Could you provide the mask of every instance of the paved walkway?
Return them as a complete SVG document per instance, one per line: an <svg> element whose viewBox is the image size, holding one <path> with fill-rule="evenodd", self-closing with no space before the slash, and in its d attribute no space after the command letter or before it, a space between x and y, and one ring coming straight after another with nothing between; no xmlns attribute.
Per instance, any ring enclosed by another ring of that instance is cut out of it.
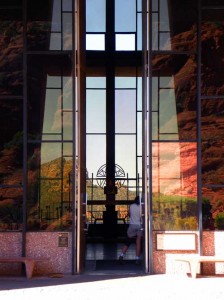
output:
<svg viewBox="0 0 224 300"><path fill-rule="evenodd" d="M0 300L34 300L38 299L43 300L68 300L72 299L77 300L133 300L138 300L142 299L151 300L224 300L224 277L204 277L193 279L184 274L178 275L174 274L152 275L119 275L121 276L97 274L98 275L83 275L65 276L61 278L38 277L28 280L22 277L0 277Z"/></svg>

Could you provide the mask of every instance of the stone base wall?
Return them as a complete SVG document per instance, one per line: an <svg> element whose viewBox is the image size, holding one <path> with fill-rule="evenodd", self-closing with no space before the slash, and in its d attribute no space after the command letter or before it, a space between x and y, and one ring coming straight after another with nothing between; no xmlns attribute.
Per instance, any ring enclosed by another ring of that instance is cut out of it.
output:
<svg viewBox="0 0 224 300"><path fill-rule="evenodd" d="M48 260L45 262L38 262L34 271L34 275L43 275L51 273L55 273L72 274L72 246L71 233L68 233L68 245L64 246L59 245L59 237L60 233L56 232L29 232L26 236L26 255L31 257L40 258L45 258ZM0 257L15 256L22 256L22 234L19 232L2 232L0 235ZM22 264L14 264L0 263L0 275L21 275L22 269Z"/></svg>
<svg viewBox="0 0 224 300"><path fill-rule="evenodd" d="M15 256L21 256L22 254L22 234L19 232L4 232L0 233L0 257ZM1 263L0 266L0 274L3 275L12 275L21 274L22 270L21 268L21 264L14 264L16 263L11 264Z"/></svg>
<svg viewBox="0 0 224 300"><path fill-rule="evenodd" d="M34 271L34 275L46 275L50 273L55 273L72 274L72 238L71 233L68 233L68 245L59 244L59 237L61 233L57 232L29 232L26 236L26 250L27 256L39 258L47 258L46 262L37 263L36 269ZM187 254L194 254L199 253L198 232L191 232L189 233L194 233L196 237L196 248L194 251L184 250L157 250L156 237L157 232L153 232L153 274L179 273L177 274L190 272L188 264L184 262L178 262L174 259L178 257ZM2 232L0 235L0 257L15 256L21 256L22 252L22 234L19 232ZM203 231L203 255L215 255L224 256L224 231ZM224 263L203 263L202 273L205 275L224 274ZM0 275L21 275L22 271L21 264L12 264L0 263ZM165 234L169 232L161 232Z"/></svg>
<svg viewBox="0 0 224 300"><path fill-rule="evenodd" d="M72 239L71 233L68 233L68 246L62 247L64 246L59 246L59 237L60 233L56 232L31 232L27 233L26 242L26 250L27 256L40 257L48 258L49 260L46 262L42 262L38 264L38 268L34 271L41 274L57 273L72 274Z"/></svg>

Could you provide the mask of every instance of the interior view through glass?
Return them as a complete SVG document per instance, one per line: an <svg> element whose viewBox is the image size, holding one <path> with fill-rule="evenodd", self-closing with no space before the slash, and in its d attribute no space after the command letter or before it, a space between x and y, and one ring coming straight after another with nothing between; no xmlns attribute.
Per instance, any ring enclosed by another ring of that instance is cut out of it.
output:
<svg viewBox="0 0 224 300"><path fill-rule="evenodd" d="M116 0L112 1L100 0L86 0L86 64L87 68L86 77L86 170L87 174L86 187L87 200L86 211L87 228L86 247L86 267L93 262L96 269L100 268L102 260L105 267L110 268L109 261L115 264L125 238L129 221L128 210L135 197L139 195L141 202L142 186L142 50L142 1L130 0ZM126 268L135 258L135 245L131 245L126 258Z"/></svg>

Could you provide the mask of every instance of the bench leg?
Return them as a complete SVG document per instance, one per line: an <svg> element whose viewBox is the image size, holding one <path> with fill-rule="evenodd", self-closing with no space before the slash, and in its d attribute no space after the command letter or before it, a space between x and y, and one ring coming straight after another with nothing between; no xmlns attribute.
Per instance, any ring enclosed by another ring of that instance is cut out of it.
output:
<svg viewBox="0 0 224 300"><path fill-rule="evenodd" d="M189 263L191 275L192 278L196 278L197 274L197 270L198 264L199 263L196 259L195 261L190 261Z"/></svg>
<svg viewBox="0 0 224 300"><path fill-rule="evenodd" d="M29 279L33 278L32 277L33 272L35 265L35 261L30 260L28 261L23 262L25 263L26 273L26 277Z"/></svg>

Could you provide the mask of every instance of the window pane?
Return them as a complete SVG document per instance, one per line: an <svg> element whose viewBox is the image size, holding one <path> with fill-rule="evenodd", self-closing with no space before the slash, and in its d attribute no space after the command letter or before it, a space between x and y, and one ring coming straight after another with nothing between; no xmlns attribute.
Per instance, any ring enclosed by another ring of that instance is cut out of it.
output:
<svg viewBox="0 0 224 300"><path fill-rule="evenodd" d="M105 32L106 30L106 5L105 0L86 0L86 31L89 32Z"/></svg>
<svg viewBox="0 0 224 300"><path fill-rule="evenodd" d="M142 14L138 13L137 16L138 27L137 28L137 50L142 50Z"/></svg>
<svg viewBox="0 0 224 300"><path fill-rule="evenodd" d="M61 40L62 34L60 33L51 33L50 40L50 50L61 50L62 46L61 43L62 45L62 38Z"/></svg>
<svg viewBox="0 0 224 300"><path fill-rule="evenodd" d="M168 5L167 0L159 0L160 2L160 16L159 14L160 18L160 31L170 31L170 18L169 20L170 15L168 9Z"/></svg>
<svg viewBox="0 0 224 300"><path fill-rule="evenodd" d="M64 143L63 144L63 157L68 157L66 158L67 160L72 158L73 152L73 146L71 142L66 142Z"/></svg>
<svg viewBox="0 0 224 300"><path fill-rule="evenodd" d="M119 165L124 169L126 175L128 173L129 178L136 178L136 136L134 135L116 135L115 138L115 163Z"/></svg>
<svg viewBox="0 0 224 300"><path fill-rule="evenodd" d="M136 91L134 90L116 90L115 93L115 132L118 133L135 133L136 131Z"/></svg>
<svg viewBox="0 0 224 300"><path fill-rule="evenodd" d="M158 111L159 107L158 90L159 92L158 80L159 82L160 77L153 77L152 80L152 110L154 111Z"/></svg>
<svg viewBox="0 0 224 300"><path fill-rule="evenodd" d="M125 178L125 180L122 179L124 178L121 178L117 181L119 182L118 186L122 188L120 188L119 187L116 195L116 200L126 200L131 201L129 200L134 200L136 196L136 190L138 190L138 184L137 179L134 180ZM118 216L125 216L123 212L124 211L124 207L126 207L126 210L129 211L129 207L128 202L126 205L122 205L116 206L119 210L118 211ZM129 217L130 216L126 215L126 222L129 222ZM119 223L124 223L123 220L118 220ZM124 237L126 234L126 229L124 232Z"/></svg>
<svg viewBox="0 0 224 300"><path fill-rule="evenodd" d="M159 45L160 50L172 50L171 48L170 37L170 33L160 33L159 38L159 43L160 47Z"/></svg>
<svg viewBox="0 0 224 300"><path fill-rule="evenodd" d="M72 160L71 143L64 143L64 145L60 143L44 143L40 144L32 144L28 145L28 185L27 210L27 226L28 230L52 230L71 229L71 201L72 179L71 181L73 163Z"/></svg>
<svg viewBox="0 0 224 300"><path fill-rule="evenodd" d="M152 10L154 11L158 11L158 5L159 1L157 0L152 0Z"/></svg>
<svg viewBox="0 0 224 300"><path fill-rule="evenodd" d="M115 87L116 89L121 88L136 88L136 77L115 77Z"/></svg>
<svg viewBox="0 0 224 300"><path fill-rule="evenodd" d="M142 11L142 0L137 0L137 9L138 11Z"/></svg>
<svg viewBox="0 0 224 300"><path fill-rule="evenodd" d="M137 110L142 110L142 79L141 77L137 77Z"/></svg>
<svg viewBox="0 0 224 300"><path fill-rule="evenodd" d="M141 156L137 158L137 173L139 177L140 180L139 185L141 192L142 190L142 183L143 185L142 180L142 174L143 176L142 171L142 156Z"/></svg>
<svg viewBox="0 0 224 300"><path fill-rule="evenodd" d="M153 112L152 113L152 140L157 140L159 139L158 128L158 114Z"/></svg>
<svg viewBox="0 0 224 300"><path fill-rule="evenodd" d="M105 164L106 160L106 136L104 135L87 135L87 139L86 156L86 166L89 178L93 173L93 177L96 177L96 174L98 170L101 166Z"/></svg>
<svg viewBox="0 0 224 300"><path fill-rule="evenodd" d="M106 78L104 77L86 77L86 87L89 88L106 88Z"/></svg>
<svg viewBox="0 0 224 300"><path fill-rule="evenodd" d="M177 119L176 102L174 89L170 89L164 90L166 89L160 89L160 93L159 97L160 101L159 110L159 118L160 122L159 125L160 129L160 133L172 133L174 134L178 132L177 123Z"/></svg>
<svg viewBox="0 0 224 300"><path fill-rule="evenodd" d="M86 95L86 129L87 133L105 133L106 131L106 91L104 90L87 90Z"/></svg>
<svg viewBox="0 0 224 300"><path fill-rule="evenodd" d="M223 187L215 188L211 188L205 187L207 188L202 188L202 213L203 229L206 230L223 230L223 209L224 201L223 194L224 196L224 191ZM222 250L222 246L220 249Z"/></svg>
<svg viewBox="0 0 224 300"><path fill-rule="evenodd" d="M63 2L62 1L63 7L63 9L62 7L63 11L72 11L72 0L62 0Z"/></svg>
<svg viewBox="0 0 224 300"><path fill-rule="evenodd" d="M73 113L71 112L63 112L62 116L63 124L63 140L72 140L73 136Z"/></svg>
<svg viewBox="0 0 224 300"><path fill-rule="evenodd" d="M86 34L86 50L99 50L104 51L105 49L105 35L103 34Z"/></svg>
<svg viewBox="0 0 224 300"><path fill-rule="evenodd" d="M136 0L115 0L115 32L135 32L136 30Z"/></svg>
<svg viewBox="0 0 224 300"><path fill-rule="evenodd" d="M135 49L135 35L133 34L116 34L116 50L119 51L134 51Z"/></svg>
<svg viewBox="0 0 224 300"><path fill-rule="evenodd" d="M41 163L43 166L41 170L42 173L45 173L45 168L46 164L52 161L56 160L62 156L62 144L60 143L42 143L40 151L40 157ZM57 177L61 177L60 172L55 173L49 173L47 177L53 178ZM61 165L59 165L59 169L61 172Z"/></svg>
<svg viewBox="0 0 224 300"><path fill-rule="evenodd" d="M45 103L44 107L43 128L43 133L61 133L61 106L61 102L60 104L59 100L61 97L61 90L57 90L47 89L46 92Z"/></svg>
<svg viewBox="0 0 224 300"><path fill-rule="evenodd" d="M10 187L0 188L0 193L1 197L0 204L0 231L7 231L11 230L13 231L18 230L22 230L22 224L23 220L22 215L23 192L23 188L21 187L14 188L16 187Z"/></svg>
<svg viewBox="0 0 224 300"><path fill-rule="evenodd" d="M152 60L153 70L153 102L152 106L154 111L154 120L156 120L155 114L158 114L157 118L159 127L159 138L168 140L177 139L196 139L196 100L197 88L195 84L196 80L196 68L189 68L190 65L196 65L195 61L196 57L185 55L155 55ZM185 74L183 78L182 74Z"/></svg>
<svg viewBox="0 0 224 300"><path fill-rule="evenodd" d="M93 177L93 173L88 173L89 177L87 177L86 186L87 195L87 199L88 203L90 203L92 208L92 219L94 219L101 218L102 214L102 210L105 210L105 206L104 204L101 208L101 205L98 205L98 209L96 210L94 210L94 202L91 202L93 200L106 200L106 194L104 194L104 188L103 188L106 184L106 175L104 176L99 175L100 173L101 168L105 167L107 165L104 165L99 167L96 177ZM98 222L102 222L102 220L95 220ZM99 174L98 172L99 170Z"/></svg>
<svg viewBox="0 0 224 300"><path fill-rule="evenodd" d="M68 109L72 110L73 108L73 84L72 77L68 76L63 76L62 81L63 79L63 109Z"/></svg>
<svg viewBox="0 0 224 300"><path fill-rule="evenodd" d="M202 40L202 53L201 60L202 72L203 76L201 78L201 92L202 96L213 96L224 95L223 84L224 86L223 71L223 53L220 53L220 49L222 49L222 36L224 31L223 27L224 9L217 10L217 9L207 9L203 10L202 17L202 24L201 28Z"/></svg>
<svg viewBox="0 0 224 300"><path fill-rule="evenodd" d="M52 20L51 28L51 32L61 32L61 0L54 0L53 3Z"/></svg>
<svg viewBox="0 0 224 300"><path fill-rule="evenodd" d="M159 46L158 39L158 31L159 29L158 24L159 26L158 17L158 13L152 13L152 50L158 50Z"/></svg>
<svg viewBox="0 0 224 300"><path fill-rule="evenodd" d="M21 186L23 182L22 167L23 169L23 101L20 99L8 99L6 100L0 99L0 126L1 130L0 141L0 185L14 186L15 185ZM5 200L4 196L0 201Z"/></svg>
<svg viewBox="0 0 224 300"><path fill-rule="evenodd" d="M193 230L197 229L197 152L196 143L153 143L152 152L152 168L153 210L153 226L155 230Z"/></svg>
<svg viewBox="0 0 224 300"><path fill-rule="evenodd" d="M72 48L72 14L70 13L63 13L63 50L71 50Z"/></svg>
<svg viewBox="0 0 224 300"><path fill-rule="evenodd" d="M202 180L203 184L224 184L224 174L223 170L224 158L224 150L223 145L224 133L223 129L224 115L224 99L209 99L207 100L201 100L201 135L203 143L202 146Z"/></svg>
<svg viewBox="0 0 224 300"><path fill-rule="evenodd" d="M138 111L137 116L137 155L140 156L142 155L142 113L139 113Z"/></svg>
<svg viewBox="0 0 224 300"><path fill-rule="evenodd" d="M22 173L23 165L23 103L22 99L0 99L0 126L1 130L0 143L0 231L11 230L22 230L22 214L23 192L23 171Z"/></svg>
<svg viewBox="0 0 224 300"><path fill-rule="evenodd" d="M62 109L71 108L72 86L72 81L70 75L71 73L72 63L68 55L60 55L62 56L55 55L53 56L47 55L32 56L31 54L28 58L28 87L29 85L28 94L28 135L29 139L40 139L43 133L47 133L51 135L54 133L61 134L62 132Z"/></svg>
<svg viewBox="0 0 224 300"><path fill-rule="evenodd" d="M47 74L47 87L50 88L61 88L61 78L57 76L52 76L49 74Z"/></svg>
<svg viewBox="0 0 224 300"><path fill-rule="evenodd" d="M0 9L0 25L1 57L0 80L0 95L15 95L17 96L22 95L23 89L23 53L23 46L22 42L23 36L22 10L10 9L10 3L4 6L1 2Z"/></svg>
<svg viewBox="0 0 224 300"><path fill-rule="evenodd" d="M94 223L100 224L98 223L103 223L103 211L105 211L106 210L105 205L87 205L87 211L86 216L89 224L93 223L93 226L97 225L95 224ZM88 234L93 234L94 236L94 230L95 229L91 230L91 225L88 231ZM99 200L97 197L92 197L92 200ZM95 194L93 195L95 196ZM88 191L88 188L87 189Z"/></svg>

